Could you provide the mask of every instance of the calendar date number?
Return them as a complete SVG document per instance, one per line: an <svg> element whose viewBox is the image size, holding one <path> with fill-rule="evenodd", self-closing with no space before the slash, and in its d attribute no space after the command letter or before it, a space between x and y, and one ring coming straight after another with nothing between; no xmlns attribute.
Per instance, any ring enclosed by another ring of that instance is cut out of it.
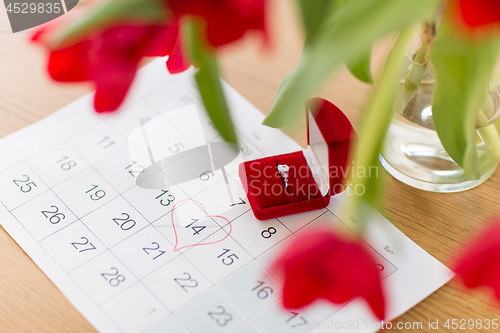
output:
<svg viewBox="0 0 500 333"><path fill-rule="evenodd" d="M99 146L104 150L110 147L115 144L115 141L112 141L112 139L110 137L106 136L104 138L97 142L98 146Z"/></svg>
<svg viewBox="0 0 500 333"><path fill-rule="evenodd" d="M142 248L144 252L148 255L153 255L152 261L153 260L155 260L167 252L165 251L160 249L160 245L156 242L153 242L151 243L152 247L148 247Z"/></svg>
<svg viewBox="0 0 500 333"><path fill-rule="evenodd" d="M85 193L90 193L89 197L90 197L91 200L96 201L97 201L105 197L106 193L104 190L98 189L99 187L99 185L92 185L92 188L86 191Z"/></svg>
<svg viewBox="0 0 500 333"><path fill-rule="evenodd" d="M209 317L214 320L217 325L223 327L227 325L231 320L232 322L233 316L229 313L228 313L224 307L219 305L216 311L212 311L208 312Z"/></svg>
<svg viewBox="0 0 500 333"><path fill-rule="evenodd" d="M125 168L126 172L127 170L129 174L130 175L134 178L136 177L144 171L145 171L145 168L143 166L137 165L136 166L137 162L136 161L132 161L131 164L126 167Z"/></svg>
<svg viewBox="0 0 500 333"><path fill-rule="evenodd" d="M107 281L110 286L115 287L116 287L121 283L125 281L125 276L120 274L118 269L114 267L109 268L113 272L109 273L102 273L101 276Z"/></svg>
<svg viewBox="0 0 500 333"><path fill-rule="evenodd" d="M269 227L268 229L264 230L261 232L261 236L266 239L268 239L272 237L272 235L276 234L277 230L273 227Z"/></svg>
<svg viewBox="0 0 500 333"><path fill-rule="evenodd" d="M59 212L59 208L56 206L52 205L51 208L51 210L47 210L41 211L45 218L47 218L50 223L53 224L58 224L61 220L65 219L65 215L63 213Z"/></svg>
<svg viewBox="0 0 500 333"><path fill-rule="evenodd" d="M119 218L119 217L111 219L122 229L122 230L127 231L131 229L136 225L136 221L132 219L131 219L129 214L124 212L122 215L124 217Z"/></svg>
<svg viewBox="0 0 500 333"><path fill-rule="evenodd" d="M60 165L61 169L65 171L69 171L69 170L77 165L75 161L71 160L68 159L71 158L67 156L63 156L63 158L55 162Z"/></svg>
<svg viewBox="0 0 500 333"><path fill-rule="evenodd" d="M87 237L81 237L81 240L83 241L77 242L73 242L71 243L74 248L80 253L87 251L94 250L97 248L91 243Z"/></svg>
<svg viewBox="0 0 500 333"><path fill-rule="evenodd" d="M223 264L227 266L231 265L237 260L240 258L235 254L233 252L232 254L230 249L225 249L224 247L223 252L216 258L222 258L221 260Z"/></svg>
<svg viewBox="0 0 500 333"><path fill-rule="evenodd" d="M22 179L13 180L14 184L22 191L20 192L26 193L30 192L34 187L38 187L37 186L33 181L31 181L29 176L27 175L22 175Z"/></svg>
<svg viewBox="0 0 500 333"><path fill-rule="evenodd" d="M159 200L160 205L165 206L165 207L170 205L174 200L175 202L175 195L174 197L171 193L170 195L168 190L162 190L161 189L162 193L155 197L156 200L160 199Z"/></svg>
<svg viewBox="0 0 500 333"><path fill-rule="evenodd" d="M257 297L260 299L266 299L273 293L273 289L269 286L266 286L264 281L257 281L258 283L258 285L251 290L255 292L256 292Z"/></svg>
<svg viewBox="0 0 500 333"><path fill-rule="evenodd" d="M193 234L194 235L199 235L201 231L202 231L207 227L205 226L197 225L193 225L199 221L199 219L192 218L192 222L185 227L186 228L192 228Z"/></svg>
<svg viewBox="0 0 500 333"><path fill-rule="evenodd" d="M189 292L188 288L196 288L198 285L198 281L192 278L191 274L187 272L184 272L182 275L186 277L178 278L174 278L174 280L185 292Z"/></svg>
<svg viewBox="0 0 500 333"><path fill-rule="evenodd" d="M284 323L289 324L291 324L291 327L294 328L301 326L307 325L308 323L308 321L302 316L297 312L290 312L292 316Z"/></svg>

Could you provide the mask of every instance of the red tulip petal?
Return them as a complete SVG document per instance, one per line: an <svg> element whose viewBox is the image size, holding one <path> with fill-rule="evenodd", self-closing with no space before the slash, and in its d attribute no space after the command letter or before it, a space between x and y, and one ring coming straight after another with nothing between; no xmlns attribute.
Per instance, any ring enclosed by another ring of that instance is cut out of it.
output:
<svg viewBox="0 0 500 333"><path fill-rule="evenodd" d="M467 25L471 27L478 27L488 25L494 23L500 23L500 1L496 0L459 0L459 8L462 20Z"/></svg>
<svg viewBox="0 0 500 333"><path fill-rule="evenodd" d="M165 27L158 27L152 42L149 46L144 55L145 56L159 56L163 57L171 53L175 43L178 38L179 30L179 25L177 20L169 25Z"/></svg>
<svg viewBox="0 0 500 333"><path fill-rule="evenodd" d="M113 111L117 109L127 94L135 75L140 60L145 56L162 56L170 54L168 65L171 72L179 72L188 68L190 64L182 55L182 50L179 38L179 29L177 21L165 26L132 24L115 26L99 32L94 32L82 41L63 49L51 50L48 63L48 70L53 79L66 82L93 81L96 89L94 105L97 112ZM33 35L33 40L46 46L45 34L46 28L42 28Z"/></svg>
<svg viewBox="0 0 500 333"><path fill-rule="evenodd" d="M113 111L117 109L125 97L135 76L139 60L135 57L130 58L128 57L118 58L114 53L101 55L98 62L94 64L93 68L92 79L96 83L95 108L97 112Z"/></svg>
<svg viewBox="0 0 500 333"><path fill-rule="evenodd" d="M146 47L152 31L149 27L121 27L119 28L112 28L93 40L93 44L89 51L99 55L91 62L92 70L92 80L96 83L95 106L97 112L114 111L119 107L129 89L135 75L139 62Z"/></svg>
<svg viewBox="0 0 500 333"><path fill-rule="evenodd" d="M172 74L176 74L184 71L188 69L191 65L190 61L186 59L185 53L182 46L182 42L180 38L177 38L168 59L166 63L168 71Z"/></svg>
<svg viewBox="0 0 500 333"><path fill-rule="evenodd" d="M92 72L91 79L96 83L95 108L97 112L113 111L117 109L125 97L135 76L139 61L143 56L148 48L157 31L157 26L120 26L108 30L92 39L92 46L88 50Z"/></svg>
<svg viewBox="0 0 500 333"><path fill-rule="evenodd" d="M321 280L324 277L311 277L311 272L306 272L306 269L296 269L288 272L283 291L283 304L285 308L294 309L300 308L309 304L322 295L324 291L324 285Z"/></svg>
<svg viewBox="0 0 500 333"><path fill-rule="evenodd" d="M64 49L53 51L52 52L49 57L48 68L49 73L54 80L64 82L80 82L88 79L87 75L85 55L86 43L82 42Z"/></svg>
<svg viewBox="0 0 500 333"><path fill-rule="evenodd" d="M299 308L308 304L319 298L324 298L336 304L340 304L359 296L365 299L377 317L384 320L385 312L385 305L378 270L374 261L365 248L359 243L346 242L338 238L330 231L322 230L303 235L289 244L271 268L278 275L284 277L285 283L283 291L283 303L286 308Z"/></svg>
<svg viewBox="0 0 500 333"><path fill-rule="evenodd" d="M483 285L492 287L495 291L497 297L500 301L500 223L495 223L482 235L472 242L465 254L458 262L455 271L463 280L465 285L470 288L474 288Z"/></svg>
<svg viewBox="0 0 500 333"><path fill-rule="evenodd" d="M46 32L46 29L44 28L40 28L34 32L30 39L33 42L40 42L44 33Z"/></svg>
<svg viewBox="0 0 500 333"><path fill-rule="evenodd" d="M247 26L244 21L233 20L229 19L229 23L226 15L226 19L218 15L214 15L208 19L207 26L207 39L211 45L216 47L224 45L239 39L243 36L248 27Z"/></svg>
<svg viewBox="0 0 500 333"><path fill-rule="evenodd" d="M177 17L184 15L191 15L199 17L205 21L207 38L210 44L216 47L232 42L242 37L247 30L258 30L265 31L264 18L266 0L170 0L166 0L169 7Z"/></svg>
<svg viewBox="0 0 500 333"><path fill-rule="evenodd" d="M493 288L496 297L500 302L500 263L498 259L497 257L497 259L494 266L491 266L490 279L486 285L488 285Z"/></svg>
<svg viewBox="0 0 500 333"><path fill-rule="evenodd" d="M106 80L98 80L96 86L96 91L94 101L94 107L97 112L102 112L115 111L120 105L124 99L129 89L134 78L136 69L134 67L127 70L124 69L119 75L109 75Z"/></svg>

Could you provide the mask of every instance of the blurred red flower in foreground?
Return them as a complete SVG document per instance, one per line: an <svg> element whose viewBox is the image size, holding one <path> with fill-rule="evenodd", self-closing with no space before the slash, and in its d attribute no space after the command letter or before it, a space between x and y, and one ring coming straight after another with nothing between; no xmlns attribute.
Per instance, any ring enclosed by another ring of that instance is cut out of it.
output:
<svg viewBox="0 0 500 333"><path fill-rule="evenodd" d="M500 24L500 1L496 0L459 0L459 11L464 23L471 27L478 27L487 25L492 24Z"/></svg>
<svg viewBox="0 0 500 333"><path fill-rule="evenodd" d="M299 308L307 305L319 298L323 298L337 304L341 304L355 297L360 296L366 300L377 317L383 321L385 314L384 299L381 287L379 272L374 261L370 255L360 243L344 241L328 230L319 230L301 236L293 241L285 248L272 267L272 272L283 278L285 282L283 293L283 305L287 308Z"/></svg>
<svg viewBox="0 0 500 333"><path fill-rule="evenodd" d="M463 280L465 285L469 288L475 288L481 286L488 286L494 289L497 299L500 300L500 221L496 221L494 225L488 228L485 233L472 242L464 256L459 261L455 271Z"/></svg>
<svg viewBox="0 0 500 333"><path fill-rule="evenodd" d="M125 97L135 76L139 62L145 56L161 56L170 55L166 65L171 73L176 73L186 70L190 64L183 58L180 43L178 36L179 28L178 22L176 21L168 25L121 25L91 34L83 40L69 46L52 50L46 40L45 32L57 28L52 25L44 26L33 35L33 41L46 45L49 49L48 71L54 80L65 82L71 82L94 81L96 89L94 105L97 112L113 111L117 109Z"/></svg>
<svg viewBox="0 0 500 333"><path fill-rule="evenodd" d="M232 42L242 37L246 31L251 29L258 30L265 32L265 0L165 0L169 8L173 11L176 16L180 16L186 14L200 17L204 19L206 23L206 30L207 38L210 44L216 47Z"/></svg>

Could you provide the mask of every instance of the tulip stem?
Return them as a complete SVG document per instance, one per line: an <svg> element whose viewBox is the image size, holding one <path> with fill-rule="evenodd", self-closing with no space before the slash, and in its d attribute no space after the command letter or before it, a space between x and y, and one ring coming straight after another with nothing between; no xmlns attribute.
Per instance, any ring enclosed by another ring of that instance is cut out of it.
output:
<svg viewBox="0 0 500 333"><path fill-rule="evenodd" d="M423 77L427 71L427 61L426 59L427 49L429 45L427 39L424 39L416 55L411 64L410 69L404 79L396 98L394 107L396 112L402 114L408 105L410 101L418 91L421 82Z"/></svg>

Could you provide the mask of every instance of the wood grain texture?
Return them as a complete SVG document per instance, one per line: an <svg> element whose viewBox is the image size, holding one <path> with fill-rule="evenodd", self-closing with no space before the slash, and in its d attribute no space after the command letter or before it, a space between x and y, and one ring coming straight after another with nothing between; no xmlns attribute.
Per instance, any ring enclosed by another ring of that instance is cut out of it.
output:
<svg viewBox="0 0 500 333"><path fill-rule="evenodd" d="M395 180L382 170L384 189L382 193L385 206L380 212L397 227L419 245L449 267L453 266L459 254L465 251L461 246L476 231L488 223L488 219L500 213L500 206L497 199L500 195L500 170L495 173L490 180L477 188L459 194L437 194L420 191L409 187ZM9 236L1 229L0 239L0 332L95 332L91 326ZM276 89L284 76L293 68L300 56L302 45L302 33L298 24L298 18L291 0L273 0L269 8L271 48L266 50L259 38L252 36L220 50L221 66L224 78L237 90L265 114L270 109ZM43 118L88 92L91 88L87 85L61 85L50 80L45 73L45 56L42 50L34 47L28 43L28 34L11 34L1 33L0 38L0 138ZM426 323L438 319L442 323L448 319L500 319L500 306L494 302L492 292L483 289L471 291L465 290L458 282L452 281L395 321L405 322L423 321L424 330L388 330L388 332L436 332L428 329ZM335 103L344 111L356 126L359 122L362 108L371 89L369 85L357 81L342 67L324 86L318 95ZM390 45L390 40L380 42L375 48L373 62L375 68L379 67ZM285 131L303 144L305 136L303 123L288 127ZM468 330L468 332L491 332L490 330Z"/></svg>

